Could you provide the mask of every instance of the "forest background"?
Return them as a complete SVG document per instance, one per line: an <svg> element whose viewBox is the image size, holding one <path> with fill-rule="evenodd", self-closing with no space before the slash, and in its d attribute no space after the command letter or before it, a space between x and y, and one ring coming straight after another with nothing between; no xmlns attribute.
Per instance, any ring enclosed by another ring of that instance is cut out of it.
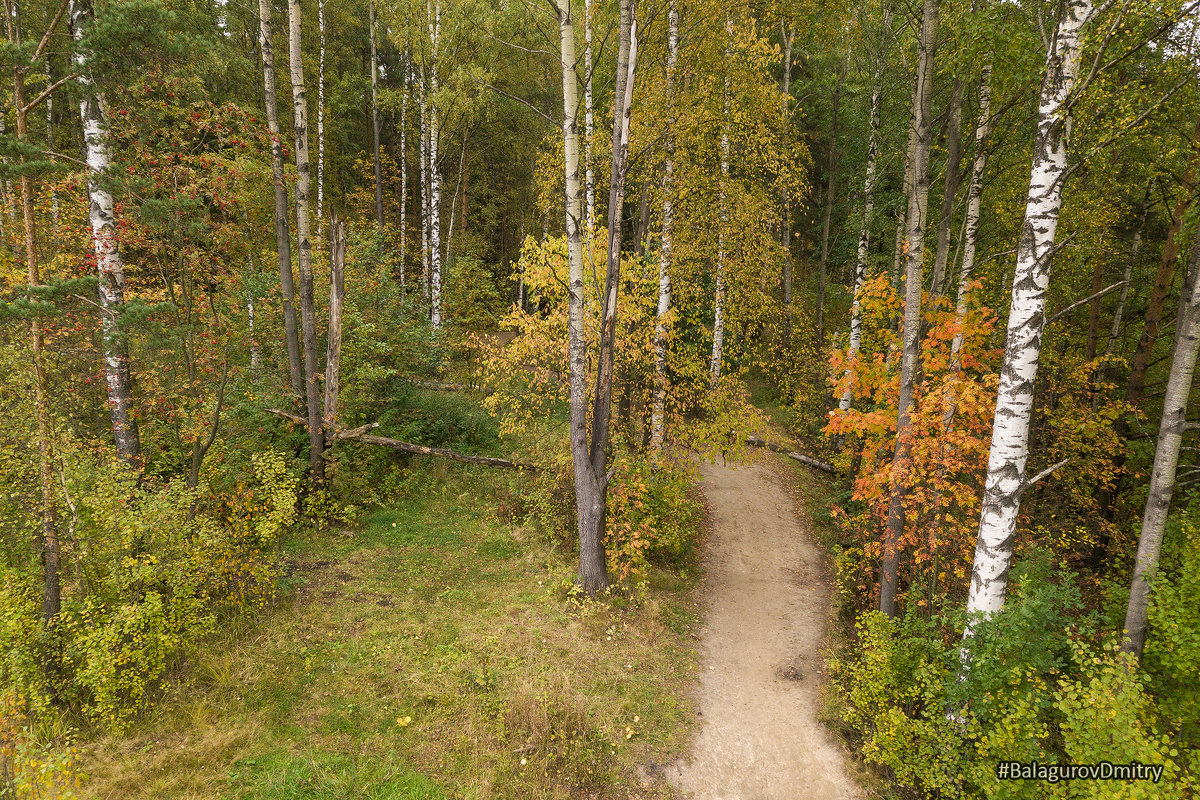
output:
<svg viewBox="0 0 1200 800"><path fill-rule="evenodd" d="M123 731L162 698L195 649L234 620L255 619L291 590L286 542L335 534L429 487L420 476L437 457L512 471L504 513L541 531L576 575L562 582L562 603L645 602L657 571L686 572L699 534L694 459L729 456L784 429L837 486L827 504L845 641L832 652L831 720L896 791L949 797L1022 796L1033 789L994 780L995 758L1163 763L1162 784L1105 786L1100 796L1190 796L1200 778L1200 513L1191 498L1200 476L1200 423L1188 421L1200 321L1200 116L1195 2L880 0L856 4L720 0L523 3L190 2L6 2L0 181L0 351L5 387L0 435L0 666L3 790L36 797L71 774L65 731Z"/></svg>

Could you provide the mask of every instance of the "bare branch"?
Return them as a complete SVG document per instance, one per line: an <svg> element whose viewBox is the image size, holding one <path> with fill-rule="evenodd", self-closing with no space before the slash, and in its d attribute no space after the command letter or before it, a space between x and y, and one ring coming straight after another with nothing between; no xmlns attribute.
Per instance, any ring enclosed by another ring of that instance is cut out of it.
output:
<svg viewBox="0 0 1200 800"><path fill-rule="evenodd" d="M1126 284L1127 281L1122 280L1083 299L1076 301L1047 319L1045 325L1049 325L1061 318L1076 308L1104 295L1105 294Z"/></svg>

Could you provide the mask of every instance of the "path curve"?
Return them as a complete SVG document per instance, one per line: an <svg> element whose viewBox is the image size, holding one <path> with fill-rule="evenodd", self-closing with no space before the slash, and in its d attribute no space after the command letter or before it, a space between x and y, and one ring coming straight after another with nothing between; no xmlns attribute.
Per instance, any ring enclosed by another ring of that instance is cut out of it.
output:
<svg viewBox="0 0 1200 800"><path fill-rule="evenodd" d="M707 614L703 633L699 699L702 727L689 755L668 769L669 781L697 800L859 800L865 796L846 772L844 751L816 719L821 703L820 645L831 606L830 589L822 579L819 551L794 513L793 502L770 470L758 464L735 467L707 464L701 467L703 491L713 514L707 560Z"/></svg>

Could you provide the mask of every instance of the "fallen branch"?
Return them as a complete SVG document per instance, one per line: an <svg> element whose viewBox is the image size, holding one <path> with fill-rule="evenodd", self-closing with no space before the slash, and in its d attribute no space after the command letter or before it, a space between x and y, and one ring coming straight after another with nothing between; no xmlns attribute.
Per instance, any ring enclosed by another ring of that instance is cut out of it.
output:
<svg viewBox="0 0 1200 800"><path fill-rule="evenodd" d="M368 434L379 425L378 421L350 429L336 429L328 433L331 440L350 440L389 448L413 454L442 457L463 463L477 464L499 468L536 471L541 471L540 467L530 463L490 457L466 455L448 449L422 446L386 437ZM277 409L265 409L269 412L307 428L307 420L297 415Z"/></svg>
<svg viewBox="0 0 1200 800"><path fill-rule="evenodd" d="M529 463L489 457L465 455L443 448L426 447L376 435L362 434L344 435L351 432L344 432L338 437L375 445L382 446L413 454L439 456L464 463L479 464L493 467L522 470L541 471L540 467Z"/></svg>
<svg viewBox="0 0 1200 800"><path fill-rule="evenodd" d="M788 449L782 446L768 442L757 436L752 435L745 438L746 444L767 449L784 455L807 466L832 475L838 475L837 470L830 464Z"/></svg>

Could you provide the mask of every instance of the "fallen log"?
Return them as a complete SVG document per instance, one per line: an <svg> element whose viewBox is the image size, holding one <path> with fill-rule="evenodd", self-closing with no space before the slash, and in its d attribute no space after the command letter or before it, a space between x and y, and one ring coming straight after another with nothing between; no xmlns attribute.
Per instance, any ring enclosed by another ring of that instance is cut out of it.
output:
<svg viewBox="0 0 1200 800"><path fill-rule="evenodd" d="M375 422L351 429L336 429L328 433L331 440L348 440L386 447L406 453L442 457L463 463L478 464L492 467L518 470L541 471L540 467L530 463L491 457L467 455L444 448L422 446L382 436L372 435L368 432L380 425ZM277 409L265 409L271 413L300 425L307 427L307 420L295 414Z"/></svg>
<svg viewBox="0 0 1200 800"><path fill-rule="evenodd" d="M769 442L755 435L746 436L746 444L767 449L784 455L798 462L815 469L833 475L838 475L837 469L830 464L800 453L789 450L785 447Z"/></svg>

